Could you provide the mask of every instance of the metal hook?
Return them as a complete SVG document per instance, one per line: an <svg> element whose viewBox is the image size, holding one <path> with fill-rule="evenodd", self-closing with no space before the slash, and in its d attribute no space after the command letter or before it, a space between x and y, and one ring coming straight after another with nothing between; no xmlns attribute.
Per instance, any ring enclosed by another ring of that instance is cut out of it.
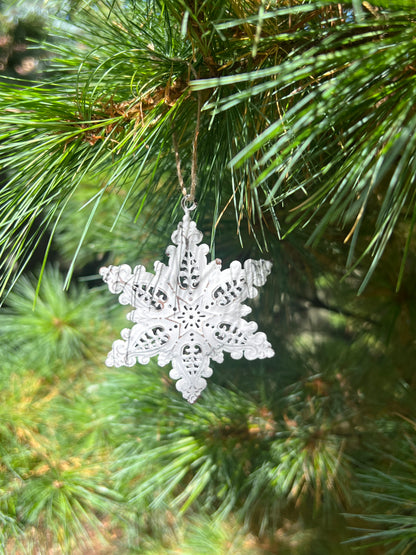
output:
<svg viewBox="0 0 416 555"><path fill-rule="evenodd" d="M181 203L182 209L187 213L192 211L196 209L197 205L196 201L190 199L190 195L186 195L182 198Z"/></svg>

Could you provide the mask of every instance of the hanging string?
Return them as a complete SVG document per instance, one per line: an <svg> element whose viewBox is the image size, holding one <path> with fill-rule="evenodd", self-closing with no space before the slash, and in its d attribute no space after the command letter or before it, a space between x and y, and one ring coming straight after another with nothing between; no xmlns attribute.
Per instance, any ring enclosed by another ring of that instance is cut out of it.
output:
<svg viewBox="0 0 416 555"><path fill-rule="evenodd" d="M189 197L190 202L195 202L195 194L197 183L197 146L200 127L201 100L201 93L199 90L198 95L197 115L195 131L193 142L192 162L191 167L191 185Z"/></svg>
<svg viewBox="0 0 416 555"><path fill-rule="evenodd" d="M172 137L175 154L176 166L178 179L180 188L182 193L184 197L187 195L187 191L185 186L181 169L181 164L178 145L175 132L173 130Z"/></svg>
<svg viewBox="0 0 416 555"><path fill-rule="evenodd" d="M181 165L181 161L179 151L179 147L175 132L172 132L172 138L175 155L176 167L179 184L182 193L187 202L191 204L195 204L195 195L197 184L197 149L200 126L200 116L202 105L202 101L201 92L198 92L197 99L197 111L195 131L192 143L191 177L191 185L190 183L189 193L184 182Z"/></svg>

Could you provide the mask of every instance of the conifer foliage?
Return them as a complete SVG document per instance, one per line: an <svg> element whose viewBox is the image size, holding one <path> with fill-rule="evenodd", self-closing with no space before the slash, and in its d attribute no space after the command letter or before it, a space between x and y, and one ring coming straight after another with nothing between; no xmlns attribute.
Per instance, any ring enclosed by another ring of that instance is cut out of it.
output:
<svg viewBox="0 0 416 555"><path fill-rule="evenodd" d="M416 429L414 368L416 322L414 228L416 209L415 39L416 11L413 1L212 0L103 0L74 2L3 3L0 24L0 281L4 301L0 316L0 549L7 553L183 553L288 554L411 553L416 545ZM124 312L98 280L98 268L105 264L150 264L161 257L180 215L180 174L189 192L195 167L198 227L205 231L214 256L229 260L264 257L273 261L274 271L252 309L278 355L273 359L253 363L230 360L215 366L209 387L195 405L185 404L162 369L153 364L110 370L104 366L105 356L124 325Z"/></svg>

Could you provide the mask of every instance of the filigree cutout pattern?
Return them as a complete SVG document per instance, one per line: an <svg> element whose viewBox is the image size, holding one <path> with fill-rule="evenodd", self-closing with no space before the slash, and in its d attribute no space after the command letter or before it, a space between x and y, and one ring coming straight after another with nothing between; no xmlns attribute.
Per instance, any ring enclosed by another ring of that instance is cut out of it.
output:
<svg viewBox="0 0 416 555"><path fill-rule="evenodd" d="M103 267L99 271L112 293L119 294L119 303L135 308L126 317L134 323L132 329L122 329L121 340L115 341L106 361L107 366L132 366L137 362L145 365L153 356L158 355L158 363L161 367L172 361L171 379L177 380L176 387L190 403L194 403L206 386L206 379L212 375L209 361L223 362L225 351L234 359L246 358L250 360L275 356L264 332L257 332L257 323L243 320L252 310L242 302L249 298L254 298L257 294L256 288L264 284L271 270L271 262L263 260L246 260L243 267L238 261L232 262L229 268L221 271L221 260L207 262L208 246L201 243L202 235L190 217L189 211L185 209L185 215L172 236L173 245L168 246L166 253L169 258L168 266L157 260L154 265L154 274L147 272L144 266L138 265L133 270L127 265Z"/></svg>

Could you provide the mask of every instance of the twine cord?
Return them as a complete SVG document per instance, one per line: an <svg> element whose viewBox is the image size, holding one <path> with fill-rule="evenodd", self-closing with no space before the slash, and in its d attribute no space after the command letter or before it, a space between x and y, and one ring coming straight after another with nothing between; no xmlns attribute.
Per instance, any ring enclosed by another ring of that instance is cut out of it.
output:
<svg viewBox="0 0 416 555"><path fill-rule="evenodd" d="M195 203L195 195L197 184L197 149L200 126L200 116L202 104L201 92L198 92L197 101L197 113L195 131L192 143L191 177L191 184L188 192L184 182L179 151L179 147L176 135L174 131L172 133L172 138L175 155L176 167L180 190L187 202L191 205Z"/></svg>

